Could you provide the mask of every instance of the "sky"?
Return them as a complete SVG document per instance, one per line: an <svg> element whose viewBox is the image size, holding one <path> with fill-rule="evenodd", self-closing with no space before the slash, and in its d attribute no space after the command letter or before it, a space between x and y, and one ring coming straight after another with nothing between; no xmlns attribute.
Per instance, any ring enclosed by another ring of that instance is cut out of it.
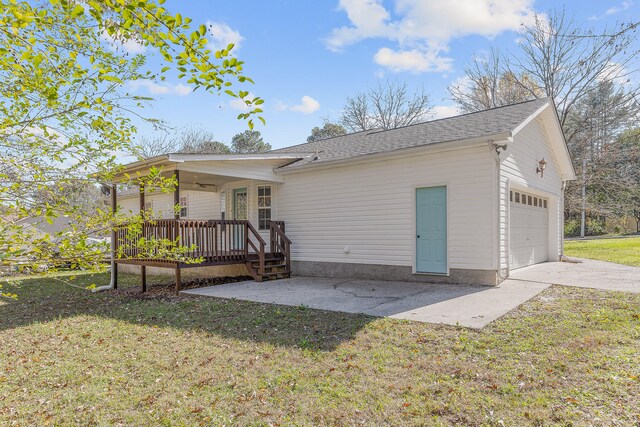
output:
<svg viewBox="0 0 640 427"><path fill-rule="evenodd" d="M324 119L337 121L346 98L389 80L406 83L412 91L422 88L431 96L435 118L455 115L457 110L447 91L448 86L464 77L464 67L476 55L482 55L492 48L517 52L518 30L522 24L531 22L536 13L543 14L563 4L552 0L253 0L234 1L201 0L168 0L165 5L168 10L192 18L195 24L208 24L210 46L216 49L235 42L235 55L245 63L244 72L256 82L243 89L264 99L266 125L256 124L265 141L277 148L305 142L313 127L322 125ZM247 129L247 122L235 119L243 106L227 96L194 91L186 83L170 75L165 82L131 85L132 93L156 98L146 114L164 121L174 129L192 127L209 131L220 141L230 143L232 136ZM640 4L630 0L566 0L564 6L576 23L599 29L640 18ZM153 52L132 44L123 48L148 56L150 66L160 62ZM139 135L153 136L153 131L148 125L139 124Z"/></svg>

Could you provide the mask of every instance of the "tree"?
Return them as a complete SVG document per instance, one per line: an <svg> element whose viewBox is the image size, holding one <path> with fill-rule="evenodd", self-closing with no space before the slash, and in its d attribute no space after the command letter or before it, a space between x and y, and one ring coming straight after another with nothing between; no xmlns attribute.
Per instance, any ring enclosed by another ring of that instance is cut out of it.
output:
<svg viewBox="0 0 640 427"><path fill-rule="evenodd" d="M212 154L227 154L231 153L230 148L225 144L219 141L211 139L207 140L203 140L199 142L191 144L185 144L177 151L183 153L189 153Z"/></svg>
<svg viewBox="0 0 640 427"><path fill-rule="evenodd" d="M181 133L178 137L181 145L178 149L178 152L187 153L198 153L221 154L227 154L231 152L229 147L225 144L216 140L213 133L202 129L192 128L188 128Z"/></svg>
<svg viewBox="0 0 640 427"><path fill-rule="evenodd" d="M324 139L331 138L343 135L347 133L346 129L341 125L325 121L322 128L318 127L314 127L311 132L311 135L307 137L307 142L311 142Z"/></svg>
<svg viewBox="0 0 640 427"><path fill-rule="evenodd" d="M585 236L586 228L587 206L592 214L603 218L612 214L618 216L622 214L618 201L610 195L614 188L622 185L626 178L615 171L617 165L622 166L625 161L623 146L618 137L634 117L637 107L623 87L617 86L613 81L600 81L595 84L573 107L565 122L565 131L569 149L578 172L578 180L568 184L566 195L569 207L579 207L581 222L581 236Z"/></svg>
<svg viewBox="0 0 640 427"><path fill-rule="evenodd" d="M160 155L171 153L206 153L227 154L231 152L229 147L224 143L217 141L213 133L206 130L193 127L189 127L176 132L162 131L150 136L141 136L139 144L134 147L132 154L141 159L145 159Z"/></svg>
<svg viewBox="0 0 640 427"><path fill-rule="evenodd" d="M463 112L471 112L483 110L543 97L544 92L531 77L525 74L515 75L513 71L505 69L504 65L506 61L497 50L492 49L486 57L475 57L472 63L465 68L466 79L461 83L450 85L449 91L454 101L458 103Z"/></svg>
<svg viewBox="0 0 640 427"><path fill-rule="evenodd" d="M617 135L614 142L605 146L601 151L600 161L603 165L599 168L599 172L592 180L590 194L600 194L599 207L606 212L610 212L619 217L627 216L634 218L636 225L636 231L640 233L640 128L630 128Z"/></svg>
<svg viewBox="0 0 640 427"><path fill-rule="evenodd" d="M271 145L264 142L262 137L259 131L247 130L233 136L231 146L232 152L244 154L249 153L263 153L271 150Z"/></svg>
<svg viewBox="0 0 640 427"><path fill-rule="evenodd" d="M547 16L536 16L533 24L525 27L521 35L519 55L514 55L507 64L509 70L517 70L534 79L545 94L553 98L558 108L561 125L565 126L566 121L574 106L600 82L615 81L620 82L628 80L629 74L636 71L634 61L639 49L635 48L636 27L631 25L615 33L596 34L594 30L580 27L563 11L551 11Z"/></svg>
<svg viewBox="0 0 640 427"><path fill-rule="evenodd" d="M635 48L637 24L630 24L619 31L611 33L596 34L594 30L580 27L562 11L553 11L544 16L536 16L533 23L522 28L518 51L505 55L493 50L486 59L477 59L465 69L468 86L454 85L450 89L453 98L463 109L471 111L544 96L551 96L556 103L563 128L575 105L601 82L627 82L631 74L637 71L634 61L639 49ZM505 96L500 89L500 80L505 80L509 96ZM638 93L637 88L628 92L628 97L633 98ZM488 101L478 98L478 93L487 95Z"/></svg>
<svg viewBox="0 0 640 427"><path fill-rule="evenodd" d="M152 136L143 135L139 138L139 142L134 146L133 145L131 153L141 159L146 159L178 151L179 144L174 135L168 132L164 131L160 133Z"/></svg>
<svg viewBox="0 0 640 427"><path fill-rule="evenodd" d="M384 85L380 84L376 87L365 92L358 93L353 97L348 97L340 119L340 125L353 132L374 129L392 129L424 121L428 118L432 108L429 96L421 88L410 96L407 84L387 81Z"/></svg>
<svg viewBox="0 0 640 427"><path fill-rule="evenodd" d="M60 197L43 200L35 196L40 191L74 182L110 184L117 169L114 152L129 151L135 128L132 124L133 117L154 121L142 114L151 99L131 93L129 83L142 80L163 81L167 72L175 73L192 87L214 93L223 90L231 96L245 100L249 91L234 88L252 81L243 73L243 62L232 56L233 45L213 53L207 46L207 30L204 24L192 30L190 19L170 12L162 6L163 1L146 0L123 2L113 0L78 2L47 0L40 2L19 2L0 0L2 13L0 17L0 91L0 200L3 216L0 220L0 263L10 263L17 259L30 260L34 266L44 264L56 253L62 253L78 266L97 267L104 256L104 248L94 249L87 246L86 237L90 232L115 226L118 220L105 210L81 212L74 210L73 201L62 193ZM65 213L74 214L73 220L86 227L72 230L61 239L55 248L41 237L31 235L16 223L22 218L40 216L50 219ZM160 71L146 68L146 56L127 53L122 47L124 43L135 43L158 54L165 65ZM252 117L261 113L262 99L251 98L248 112L239 115L252 125ZM134 177L138 182L160 179L155 172L146 177Z"/></svg>
<svg viewBox="0 0 640 427"><path fill-rule="evenodd" d="M618 29L599 34L591 29L580 27L562 11L553 11L544 17L536 16L532 24L524 27L520 35L519 50L508 55L500 55L493 51L485 63L474 63L466 69L469 85L451 86L450 91L454 100L466 111L475 111L516 101L548 96L554 99L568 146L574 161L574 167L579 173L579 181L568 184L566 202L569 216L581 211L583 232L588 204L601 213L605 211L600 193L588 195L589 191L603 187L590 185L591 178L608 175L597 170L605 165L600 156L600 150L608 144L628 119L635 115L634 104L640 94L638 86L632 85L629 76L638 71L635 59L638 53L635 42L638 24L627 24ZM500 86L501 83L510 88L506 97Z"/></svg>

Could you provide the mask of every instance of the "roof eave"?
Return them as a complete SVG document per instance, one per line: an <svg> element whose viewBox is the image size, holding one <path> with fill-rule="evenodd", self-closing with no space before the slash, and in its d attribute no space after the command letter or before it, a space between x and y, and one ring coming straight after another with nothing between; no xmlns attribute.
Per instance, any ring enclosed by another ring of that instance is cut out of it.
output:
<svg viewBox="0 0 640 427"><path fill-rule="evenodd" d="M313 164L311 162L298 166L285 166L275 169L276 173L284 175L297 172L301 172L322 167L331 167L343 164L360 161L374 160L378 158L400 155L409 155L415 152L428 151L445 148L447 144L451 150L467 148L474 145L482 144L499 141L511 141L512 137L512 131L485 135L481 137L477 137L444 141L412 147L406 147L393 150L364 154L342 159L323 161Z"/></svg>

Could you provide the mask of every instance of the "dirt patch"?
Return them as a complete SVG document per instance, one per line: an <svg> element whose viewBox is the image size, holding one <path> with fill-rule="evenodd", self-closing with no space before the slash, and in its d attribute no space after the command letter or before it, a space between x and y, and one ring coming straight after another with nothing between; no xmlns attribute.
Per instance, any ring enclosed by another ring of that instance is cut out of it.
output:
<svg viewBox="0 0 640 427"><path fill-rule="evenodd" d="M175 294L175 282L169 278L163 281L147 284L147 291L143 293L140 286L134 287L127 287L123 289L118 289L117 293L123 296L140 299L178 299L191 298L191 296ZM195 278L181 283L181 290L185 290L203 287L214 286L245 281L250 280L254 280L249 276L235 276L231 277Z"/></svg>

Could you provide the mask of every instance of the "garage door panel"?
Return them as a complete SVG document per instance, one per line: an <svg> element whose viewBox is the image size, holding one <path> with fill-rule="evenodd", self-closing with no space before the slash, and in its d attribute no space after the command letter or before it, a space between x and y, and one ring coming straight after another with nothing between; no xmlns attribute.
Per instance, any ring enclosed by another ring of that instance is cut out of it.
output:
<svg viewBox="0 0 640 427"><path fill-rule="evenodd" d="M541 206L535 206L514 202L512 197L510 204L510 268L514 269L538 263L544 262L548 260L548 209Z"/></svg>

